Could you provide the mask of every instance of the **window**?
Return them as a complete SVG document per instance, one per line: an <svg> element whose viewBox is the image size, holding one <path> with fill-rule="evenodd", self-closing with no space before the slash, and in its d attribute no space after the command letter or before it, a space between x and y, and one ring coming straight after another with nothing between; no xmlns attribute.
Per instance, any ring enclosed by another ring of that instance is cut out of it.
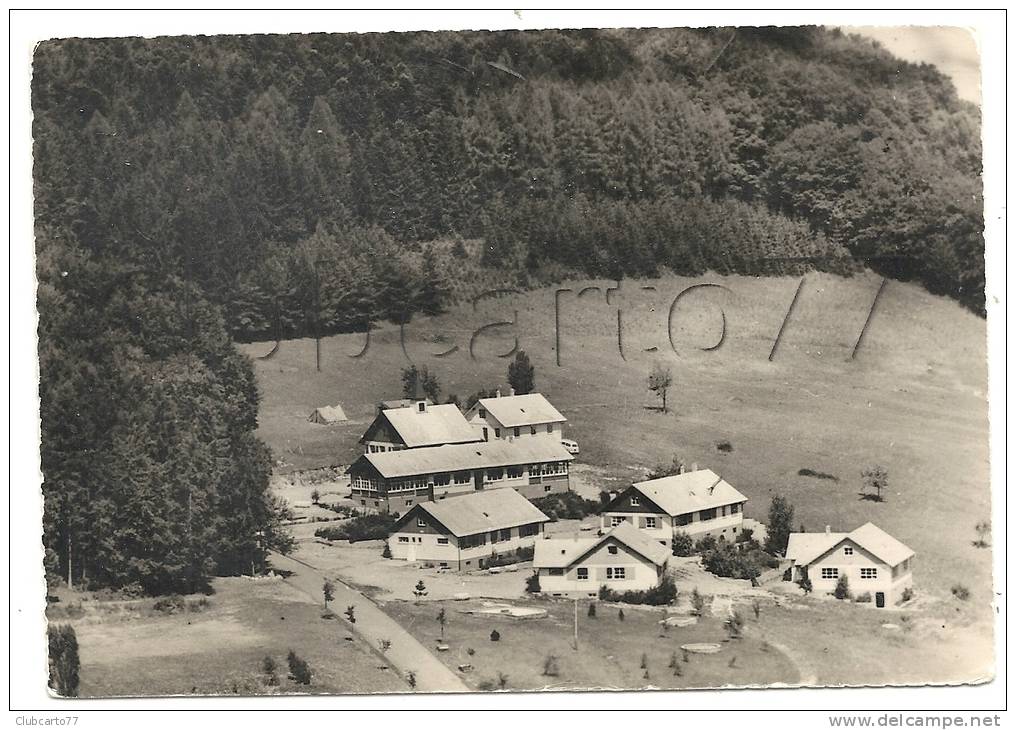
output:
<svg viewBox="0 0 1016 730"><path fill-rule="evenodd" d="M450 544L449 543L449 539L446 537L441 537L437 538L437 544L444 545Z"/></svg>
<svg viewBox="0 0 1016 730"><path fill-rule="evenodd" d="M821 570L821 579L838 579L838 568L823 567Z"/></svg>
<svg viewBox="0 0 1016 730"><path fill-rule="evenodd" d="M635 495L631 496L630 501L631 506L639 506L640 504L640 497Z"/></svg>
<svg viewBox="0 0 1016 730"><path fill-rule="evenodd" d="M615 545L609 545L608 548L608 553L614 555L618 554L618 547Z"/></svg>
<svg viewBox="0 0 1016 730"><path fill-rule="evenodd" d="M499 428L495 428L495 437L500 438L501 436L501 429Z"/></svg>
<svg viewBox="0 0 1016 730"><path fill-rule="evenodd" d="M550 492L552 488L551 485L545 485L544 487L544 491L546 492Z"/></svg>
<svg viewBox="0 0 1016 730"><path fill-rule="evenodd" d="M361 500L361 504L362 506L366 506L366 500Z"/></svg>
<svg viewBox="0 0 1016 730"><path fill-rule="evenodd" d="M519 537L525 537L532 536L538 534L539 530L539 523L535 523L531 524L520 526L519 531Z"/></svg>
<svg viewBox="0 0 1016 730"><path fill-rule="evenodd" d="M553 434L553 425L551 424L547 424L546 428L546 432L549 434Z"/></svg>
<svg viewBox="0 0 1016 730"><path fill-rule="evenodd" d="M716 508L704 510L700 510L700 519L703 521L711 520L716 518Z"/></svg>
<svg viewBox="0 0 1016 730"><path fill-rule="evenodd" d="M481 419L486 419L487 415L487 411L483 408L478 409L478 414Z"/></svg>
<svg viewBox="0 0 1016 730"><path fill-rule="evenodd" d="M682 526L686 525L691 524L693 520L693 516L690 512L686 514L678 515L676 518L677 525Z"/></svg>
<svg viewBox="0 0 1016 730"><path fill-rule="evenodd" d="M576 576L577 580L588 580L589 578L588 568L578 567L576 572Z"/></svg>
<svg viewBox="0 0 1016 730"><path fill-rule="evenodd" d="M500 537L501 541L507 541L511 539L511 528L509 528L500 530Z"/></svg>
<svg viewBox="0 0 1016 730"><path fill-rule="evenodd" d="M564 576L564 569L560 568L549 568L548 571L548 575L553 576Z"/></svg>
<svg viewBox="0 0 1016 730"><path fill-rule="evenodd" d="M623 523L626 519L622 516L615 516L610 517L611 522L610 523L611 527L615 527Z"/></svg>
<svg viewBox="0 0 1016 730"><path fill-rule="evenodd" d="M413 505L414 501L412 499L408 499L406 500L405 501L405 506L410 507Z"/></svg>
<svg viewBox="0 0 1016 730"><path fill-rule="evenodd" d="M507 468L506 472L509 479L515 479L522 478L524 474L524 470L522 466L512 466Z"/></svg>
<svg viewBox="0 0 1016 730"><path fill-rule="evenodd" d="M489 435L488 428L484 427L482 430L483 435L483 439L484 441L488 441L489 439Z"/></svg>
<svg viewBox="0 0 1016 730"><path fill-rule="evenodd" d="M398 538L398 542L403 543L407 543L409 542L409 538L405 536L401 536Z"/></svg>
<svg viewBox="0 0 1016 730"><path fill-rule="evenodd" d="M860 573L862 579L877 579L877 568L861 568Z"/></svg>
<svg viewBox="0 0 1016 730"><path fill-rule="evenodd" d="M536 435L537 431L535 426L532 426L530 427L531 435Z"/></svg>
<svg viewBox="0 0 1016 730"><path fill-rule="evenodd" d="M486 476L488 481L499 481L503 478L504 474L504 470L501 468L492 468L486 470Z"/></svg>
<svg viewBox="0 0 1016 730"><path fill-rule="evenodd" d="M458 485L462 484L466 484L470 482L471 478L471 471L460 471L454 473L453 477L454 483Z"/></svg>
<svg viewBox="0 0 1016 730"><path fill-rule="evenodd" d="M845 546L843 550L844 555L853 555L854 551L852 546ZM863 568L862 571L863 573Z"/></svg>
<svg viewBox="0 0 1016 730"><path fill-rule="evenodd" d="M734 504L730 505L730 513L731 515L739 513L741 510L741 506L738 502L738 504Z"/></svg>
<svg viewBox="0 0 1016 730"><path fill-rule="evenodd" d="M657 527L657 517L646 517L646 528L653 529Z"/></svg>
<svg viewBox="0 0 1016 730"><path fill-rule="evenodd" d="M520 428L518 427L514 427L514 435L515 437L519 437L520 435Z"/></svg>
<svg viewBox="0 0 1016 730"><path fill-rule="evenodd" d="M427 526L427 522L422 518L418 518L417 521L417 526L420 527L425 527Z"/></svg>
<svg viewBox="0 0 1016 730"><path fill-rule="evenodd" d="M607 580L625 580L625 567L607 567Z"/></svg>
<svg viewBox="0 0 1016 730"><path fill-rule="evenodd" d="M435 486L447 486L450 482L451 477L449 473L439 473L434 475L433 482Z"/></svg>

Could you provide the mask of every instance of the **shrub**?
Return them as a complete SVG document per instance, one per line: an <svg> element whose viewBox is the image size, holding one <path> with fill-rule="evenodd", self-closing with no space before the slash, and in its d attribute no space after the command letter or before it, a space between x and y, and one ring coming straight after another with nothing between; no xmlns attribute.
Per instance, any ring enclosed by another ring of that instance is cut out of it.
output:
<svg viewBox="0 0 1016 730"><path fill-rule="evenodd" d="M421 578L414 587L413 592L414 595L418 600L427 595L428 591L424 582Z"/></svg>
<svg viewBox="0 0 1016 730"><path fill-rule="evenodd" d="M729 453L733 451L733 446L729 441L726 440L716 443L716 449L721 452L725 453Z"/></svg>
<svg viewBox="0 0 1016 730"><path fill-rule="evenodd" d="M713 549L704 552L702 558L703 565L707 571L719 576L748 580L752 580L758 577L766 569L777 567L779 563L777 559L765 552L753 539L736 544L729 543L724 540L719 540Z"/></svg>
<svg viewBox="0 0 1016 730"><path fill-rule="evenodd" d="M602 584L599 594L600 599L605 601L647 605L669 605L677 598L677 586L670 575L665 575L657 586L646 590L630 590L622 592L616 592Z"/></svg>
<svg viewBox="0 0 1016 730"><path fill-rule="evenodd" d="M311 493L311 500L313 504L317 505L320 501L320 493L318 489L313 489Z"/></svg>
<svg viewBox="0 0 1016 730"><path fill-rule="evenodd" d="M359 541L386 539L398 518L393 514L379 513L357 516L339 525L318 528L315 532L315 536L333 541L346 540L351 543Z"/></svg>
<svg viewBox="0 0 1016 730"><path fill-rule="evenodd" d="M743 616L737 611L733 611L724 622L724 627L727 631L728 635L733 639L737 639L741 638L743 634L744 620Z"/></svg>
<svg viewBox="0 0 1016 730"><path fill-rule="evenodd" d="M264 683L269 686L276 686L280 683L277 674L277 664L273 657L266 655L262 660L260 665L261 673L265 676Z"/></svg>
<svg viewBox="0 0 1016 730"><path fill-rule="evenodd" d="M596 603L590 603L588 607L587 614L588 618L596 618Z"/></svg>
<svg viewBox="0 0 1016 730"><path fill-rule="evenodd" d="M386 540L382 552L382 559L391 559L392 557L390 546Z"/></svg>
<svg viewBox="0 0 1016 730"><path fill-rule="evenodd" d="M490 632L490 640L493 642L497 642L500 640L501 636L500 632L495 629Z"/></svg>
<svg viewBox="0 0 1016 730"><path fill-rule="evenodd" d="M600 501L586 499L574 492L569 491L556 494L551 494L530 500L536 507L549 516L553 515L555 519L582 519L590 515L599 514L602 507Z"/></svg>
<svg viewBox="0 0 1016 730"><path fill-rule="evenodd" d="M850 595L847 575L843 574L839 576L833 592L834 597L840 600L848 599Z"/></svg>
<svg viewBox="0 0 1016 730"><path fill-rule="evenodd" d="M291 649L288 654L287 659L289 670L289 677L298 684L309 685L311 681L312 674L306 661L301 658Z"/></svg>
<svg viewBox="0 0 1016 730"><path fill-rule="evenodd" d="M558 658L554 655L548 655L545 659L543 665L543 671L542 673L544 676L555 677L559 676L559 671Z"/></svg>
<svg viewBox="0 0 1016 730"><path fill-rule="evenodd" d="M539 593L541 589L538 572L534 571L526 580L526 587L525 589L527 593Z"/></svg>
<svg viewBox="0 0 1016 730"><path fill-rule="evenodd" d="M738 533L735 539L735 543L741 544L747 542L756 542L753 537L754 531L750 528L742 528Z"/></svg>
<svg viewBox="0 0 1016 730"><path fill-rule="evenodd" d="M673 555L681 557L687 557L694 554L695 548L694 540L685 531L679 531L674 534L672 545L672 551Z"/></svg>
<svg viewBox="0 0 1016 730"><path fill-rule="evenodd" d="M704 616L706 604L706 600L700 593L696 586L693 590L691 598L691 605L693 614L700 617Z"/></svg>
<svg viewBox="0 0 1016 730"><path fill-rule="evenodd" d="M952 586L951 591L952 595L959 599L964 601L968 600L970 593L969 589L967 587L960 584L955 584L957 585Z"/></svg>
<svg viewBox="0 0 1016 730"><path fill-rule="evenodd" d="M717 541L715 537L711 535L707 535L695 543L695 552L700 553L707 553L717 548Z"/></svg>
<svg viewBox="0 0 1016 730"><path fill-rule="evenodd" d="M805 575L798 582L798 584L806 594L812 593L813 588L812 583L809 576Z"/></svg>
<svg viewBox="0 0 1016 730"><path fill-rule="evenodd" d="M406 675L406 679L407 683L411 689L415 689L417 685L416 673L412 671L408 671Z"/></svg>
<svg viewBox="0 0 1016 730"><path fill-rule="evenodd" d="M154 602L152 608L156 611L170 615L186 610L186 601L182 596L174 595L162 598Z"/></svg>
<svg viewBox="0 0 1016 730"><path fill-rule="evenodd" d="M854 597L854 602L859 603L868 603L872 602L872 597L871 593L866 591Z"/></svg>
<svg viewBox="0 0 1016 730"><path fill-rule="evenodd" d="M862 470L861 474L863 486L862 491L862 496L867 499L874 501L881 502L884 500L882 492L888 488L889 479L888 470L880 465L876 464ZM874 490L874 494L870 493Z"/></svg>
<svg viewBox="0 0 1016 730"><path fill-rule="evenodd" d="M79 689L79 681L80 661L76 633L73 627L68 624L48 626L49 679L49 686L59 695L63 697L77 697Z"/></svg>
<svg viewBox="0 0 1016 730"><path fill-rule="evenodd" d="M912 600L914 593L912 587L908 587L903 590L902 596L902 602L907 602Z"/></svg>

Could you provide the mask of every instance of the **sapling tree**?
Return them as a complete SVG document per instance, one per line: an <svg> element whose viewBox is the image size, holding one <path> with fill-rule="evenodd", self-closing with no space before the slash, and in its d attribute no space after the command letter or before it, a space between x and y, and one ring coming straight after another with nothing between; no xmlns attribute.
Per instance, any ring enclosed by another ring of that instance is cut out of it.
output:
<svg viewBox="0 0 1016 730"><path fill-rule="evenodd" d="M348 605L344 613L348 620L351 624L355 624L356 621L355 616L355 605Z"/></svg>
<svg viewBox="0 0 1016 730"><path fill-rule="evenodd" d="M444 637L444 633L447 620L446 610L443 606L437 614L436 619L440 627L440 632L442 640Z"/></svg>
<svg viewBox="0 0 1016 730"><path fill-rule="evenodd" d="M889 479L888 470L881 465L875 464L861 471L863 486L862 493L866 499L878 502L884 501L882 492L888 487Z"/></svg>
<svg viewBox="0 0 1016 730"><path fill-rule="evenodd" d="M647 388L659 397L662 404L661 409L665 414L668 410L667 403L667 394L673 382L673 377L671 369L665 366L660 363L656 363L653 368L648 377L647 384Z"/></svg>
<svg viewBox="0 0 1016 730"><path fill-rule="evenodd" d="M322 588L324 606L327 612L329 602L334 599L334 594L335 586L330 580L326 579L323 583Z"/></svg>
<svg viewBox="0 0 1016 730"><path fill-rule="evenodd" d="M424 582L421 578L417 583L413 591L414 596L419 600L426 596L428 592Z"/></svg>

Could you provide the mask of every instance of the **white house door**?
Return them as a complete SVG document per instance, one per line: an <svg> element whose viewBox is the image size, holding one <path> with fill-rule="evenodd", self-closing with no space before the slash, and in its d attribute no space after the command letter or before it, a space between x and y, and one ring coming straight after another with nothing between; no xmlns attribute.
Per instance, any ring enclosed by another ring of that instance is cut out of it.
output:
<svg viewBox="0 0 1016 730"><path fill-rule="evenodd" d="M416 546L411 544L408 549L407 554L407 561L412 562L416 561Z"/></svg>

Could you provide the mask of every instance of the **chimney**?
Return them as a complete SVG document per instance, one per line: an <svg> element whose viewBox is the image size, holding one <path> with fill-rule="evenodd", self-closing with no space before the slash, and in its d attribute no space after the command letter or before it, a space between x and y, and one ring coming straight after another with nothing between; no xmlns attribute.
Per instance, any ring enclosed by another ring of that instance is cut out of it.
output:
<svg viewBox="0 0 1016 730"><path fill-rule="evenodd" d="M509 396L514 396L515 394L515 389L512 387L510 387L509 390Z"/></svg>
<svg viewBox="0 0 1016 730"><path fill-rule="evenodd" d="M698 470L698 466L696 462L691 463L690 471L694 472Z"/></svg>
<svg viewBox="0 0 1016 730"><path fill-rule="evenodd" d="M496 392L495 397L497 398L501 398L501 393L500 389L497 389Z"/></svg>
<svg viewBox="0 0 1016 730"><path fill-rule="evenodd" d="M830 525L826 525L825 528L825 534L827 535L831 535L831 527Z"/></svg>
<svg viewBox="0 0 1016 730"><path fill-rule="evenodd" d="M416 413L425 413L427 410L427 400L420 400L416 402Z"/></svg>

